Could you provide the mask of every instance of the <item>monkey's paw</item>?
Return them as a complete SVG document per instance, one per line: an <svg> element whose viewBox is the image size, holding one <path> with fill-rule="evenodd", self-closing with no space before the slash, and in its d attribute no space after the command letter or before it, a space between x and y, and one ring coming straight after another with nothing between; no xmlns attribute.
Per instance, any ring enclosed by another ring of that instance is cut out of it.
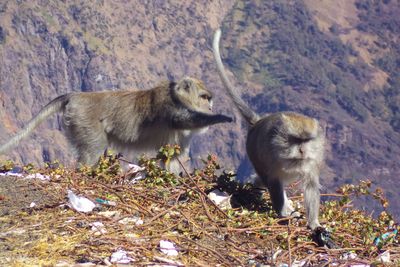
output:
<svg viewBox="0 0 400 267"><path fill-rule="evenodd" d="M293 213L292 211L289 217L297 219L301 219L303 217L301 213L297 211L293 211Z"/></svg>
<svg viewBox="0 0 400 267"><path fill-rule="evenodd" d="M320 227L315 228L312 233L312 240L318 244L318 246L323 247L325 246L331 249L339 248L334 242L331 237L331 233L324 228L320 226Z"/></svg>

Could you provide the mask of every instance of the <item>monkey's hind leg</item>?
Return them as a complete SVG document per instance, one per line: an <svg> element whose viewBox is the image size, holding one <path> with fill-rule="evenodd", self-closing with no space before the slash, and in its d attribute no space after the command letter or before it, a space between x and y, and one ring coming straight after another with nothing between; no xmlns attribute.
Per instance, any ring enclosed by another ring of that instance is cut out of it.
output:
<svg viewBox="0 0 400 267"><path fill-rule="evenodd" d="M319 181L319 177L317 176L315 177L308 177L308 178L304 180L304 204L306 211L308 226L313 230L318 227L320 226L319 219L318 220L319 214L320 196L319 187L320 189Z"/></svg>
<svg viewBox="0 0 400 267"><path fill-rule="evenodd" d="M83 165L94 166L98 163L99 158L101 157L108 146L107 138L105 134L101 134L95 135L96 134L75 135L73 138L70 133L68 136L70 141L74 146L77 153L78 159L79 164Z"/></svg>
<svg viewBox="0 0 400 267"><path fill-rule="evenodd" d="M168 171L177 175L186 175L186 171L190 173L191 164L188 149L183 149L180 155L170 161L169 165L167 166L166 167Z"/></svg>
<svg viewBox="0 0 400 267"><path fill-rule="evenodd" d="M101 141L97 143L92 145L87 145L81 146L77 149L78 153L78 162L81 164L89 165L90 166L94 166L98 163L100 158L104 153L104 152L107 148L107 143Z"/></svg>

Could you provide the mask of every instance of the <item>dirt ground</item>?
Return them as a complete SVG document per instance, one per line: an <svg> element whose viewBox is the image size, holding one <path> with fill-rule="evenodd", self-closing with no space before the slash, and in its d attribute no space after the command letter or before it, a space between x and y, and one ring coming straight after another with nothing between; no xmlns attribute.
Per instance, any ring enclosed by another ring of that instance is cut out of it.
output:
<svg viewBox="0 0 400 267"><path fill-rule="evenodd" d="M20 177L12 176L0 176L0 265L8 263L16 257L15 251L17 249L18 244L31 242L37 239L37 236L26 233L28 228L24 227L24 226L19 219L21 214L29 214L35 207L35 210L44 208L54 206L59 204L55 197L47 193L43 188L43 184L44 182L37 179L24 179ZM22 253L19 257L26 257Z"/></svg>
<svg viewBox="0 0 400 267"><path fill-rule="evenodd" d="M35 208L38 208L50 205L54 205L54 198L46 193L41 185L43 182L39 180L35 179L21 179L20 177L12 176L0 176L0 217L11 214L15 214L22 211L29 211L31 203L35 203ZM0 229L2 227L0 224Z"/></svg>

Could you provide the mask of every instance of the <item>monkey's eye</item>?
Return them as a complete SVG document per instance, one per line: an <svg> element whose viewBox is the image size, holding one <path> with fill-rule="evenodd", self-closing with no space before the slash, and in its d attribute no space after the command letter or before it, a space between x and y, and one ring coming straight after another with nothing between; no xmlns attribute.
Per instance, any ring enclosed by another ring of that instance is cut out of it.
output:
<svg viewBox="0 0 400 267"><path fill-rule="evenodd" d="M302 139L297 137L291 136L289 136L288 139L289 143L294 144L300 144L307 141L307 140Z"/></svg>
<svg viewBox="0 0 400 267"><path fill-rule="evenodd" d="M201 98L208 101L212 98L208 95L204 94L199 96L201 97Z"/></svg>
<svg viewBox="0 0 400 267"><path fill-rule="evenodd" d="M292 144L299 144L306 143L312 140L312 138L301 138L293 136L289 136L288 138L288 142Z"/></svg>

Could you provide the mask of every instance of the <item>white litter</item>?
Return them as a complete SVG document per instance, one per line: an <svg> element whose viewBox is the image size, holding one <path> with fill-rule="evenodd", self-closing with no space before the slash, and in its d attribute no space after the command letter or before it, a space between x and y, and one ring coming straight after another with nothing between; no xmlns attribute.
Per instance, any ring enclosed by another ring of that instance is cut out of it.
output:
<svg viewBox="0 0 400 267"><path fill-rule="evenodd" d="M225 192L218 190L220 189L215 189L208 194L208 196L216 205L222 209L228 209L232 208L230 202L230 200L231 196Z"/></svg>
<svg viewBox="0 0 400 267"><path fill-rule="evenodd" d="M104 224L102 222L96 221L97 222L93 222L88 225L92 226L91 229L91 231L95 232L93 233L98 235L107 233L107 229L106 231Z"/></svg>
<svg viewBox="0 0 400 267"><path fill-rule="evenodd" d="M97 214L108 218L112 218L116 217L120 215L120 212L118 211L100 211L102 212L98 212Z"/></svg>
<svg viewBox="0 0 400 267"><path fill-rule="evenodd" d="M305 260L299 261L295 260L292 264L291 267L301 267L305 266L306 262Z"/></svg>
<svg viewBox="0 0 400 267"><path fill-rule="evenodd" d="M52 178L50 176L41 174L39 173L35 173L33 174L29 174L26 176L24 177L27 179L38 179L44 181L48 181Z"/></svg>
<svg viewBox="0 0 400 267"><path fill-rule="evenodd" d="M384 252L377 257L377 260L381 262L382 263L389 263L390 261L390 254L389 250L388 250Z"/></svg>
<svg viewBox="0 0 400 267"><path fill-rule="evenodd" d="M21 177L27 179L38 179L44 181L48 181L52 178L50 176L41 174L39 173L35 173L26 175L26 174L9 171L10 172L0 173L0 176L8 176ZM58 177L59 177L59 175L55 176Z"/></svg>
<svg viewBox="0 0 400 267"><path fill-rule="evenodd" d="M78 196L75 194L70 190L68 190L68 193L69 203L73 209L74 209L80 212L90 212L95 208L96 204L87 198L86 197Z"/></svg>
<svg viewBox="0 0 400 267"><path fill-rule="evenodd" d="M134 261L134 259L128 256L126 251L122 250L118 250L112 254L110 259L111 263L128 264L133 261Z"/></svg>
<svg viewBox="0 0 400 267"><path fill-rule="evenodd" d="M138 226L139 225L143 225L144 221L139 217L135 216L131 217L127 217L120 220L119 219L119 223L127 225L126 224L132 223Z"/></svg>
<svg viewBox="0 0 400 267"><path fill-rule="evenodd" d="M141 167L137 165L133 164L128 164L128 169L127 174L132 176L134 178L131 180L131 184L134 184L140 180L144 179L145 177L146 176L142 173L145 169L145 167Z"/></svg>
<svg viewBox="0 0 400 267"><path fill-rule="evenodd" d="M275 252L272 257L272 260L275 262L278 256L278 255L282 253L282 250L278 248L277 248Z"/></svg>
<svg viewBox="0 0 400 267"><path fill-rule="evenodd" d="M161 240L159 244L160 250L163 253L169 256L178 256L178 252L175 247L174 243L171 242L166 240Z"/></svg>
<svg viewBox="0 0 400 267"><path fill-rule="evenodd" d="M344 260L353 260L357 258L357 254L352 252L348 252L348 253L343 254L340 258Z"/></svg>
<svg viewBox="0 0 400 267"><path fill-rule="evenodd" d="M36 205L36 203L35 202L31 202L29 206L31 208L35 207Z"/></svg>
<svg viewBox="0 0 400 267"><path fill-rule="evenodd" d="M142 171L146 170L145 169L145 167L141 167L137 165L133 164L129 164L128 166L130 174L131 173L136 173Z"/></svg>
<svg viewBox="0 0 400 267"><path fill-rule="evenodd" d="M145 178L145 176L139 173L129 182L132 184L134 184L141 180Z"/></svg>
<svg viewBox="0 0 400 267"><path fill-rule="evenodd" d="M11 176L21 177L25 176L21 173L10 172L6 172L4 173L0 173L0 176Z"/></svg>

